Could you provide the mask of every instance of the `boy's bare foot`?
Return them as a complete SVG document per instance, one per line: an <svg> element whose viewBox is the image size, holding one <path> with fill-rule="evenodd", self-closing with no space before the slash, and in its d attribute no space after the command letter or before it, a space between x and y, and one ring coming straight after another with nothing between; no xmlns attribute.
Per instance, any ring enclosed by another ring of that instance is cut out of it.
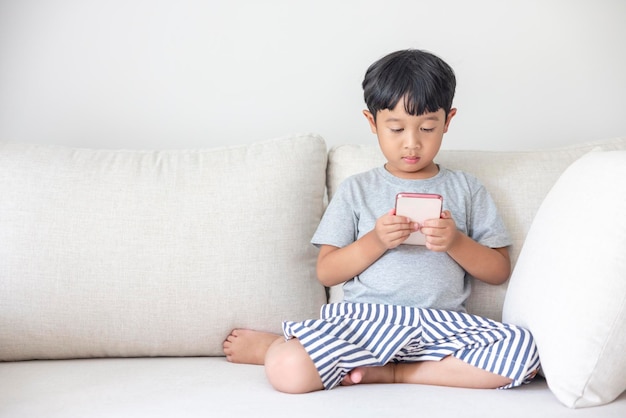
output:
<svg viewBox="0 0 626 418"><path fill-rule="evenodd" d="M381 367L358 367L350 371L343 379L341 385L348 386L357 384L376 383L393 383L395 379L395 364L391 363Z"/></svg>
<svg viewBox="0 0 626 418"><path fill-rule="evenodd" d="M227 360L234 363L263 365L268 347L276 340L283 337L277 334L245 329L234 329L226 339L223 344L223 350Z"/></svg>

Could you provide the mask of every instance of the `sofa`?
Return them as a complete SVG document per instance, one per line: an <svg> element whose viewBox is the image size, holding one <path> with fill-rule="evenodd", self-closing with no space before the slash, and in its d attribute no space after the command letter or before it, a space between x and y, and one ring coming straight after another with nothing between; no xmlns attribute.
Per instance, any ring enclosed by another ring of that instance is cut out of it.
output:
<svg viewBox="0 0 626 418"><path fill-rule="evenodd" d="M326 289L315 279L316 248L308 242L338 184L348 176L384 163L377 145L338 145L328 151L324 140L316 134L301 134L243 145L199 150L126 150L84 149L0 141L0 417L190 417L289 416L312 417L388 416L487 417L626 417L626 172L626 138L596 140L567 147L518 152L441 150L436 162L450 168L464 170L477 176L492 194L511 233L513 273L508 283L495 287L475 281L467 307L469 312L528 327L535 336L544 369L532 383L510 390L480 390L417 385L360 385L301 395L280 394L267 383L262 366L228 363L222 353L222 342L234 327L280 333L281 321L317 317L322 303L341 300L341 287Z"/></svg>

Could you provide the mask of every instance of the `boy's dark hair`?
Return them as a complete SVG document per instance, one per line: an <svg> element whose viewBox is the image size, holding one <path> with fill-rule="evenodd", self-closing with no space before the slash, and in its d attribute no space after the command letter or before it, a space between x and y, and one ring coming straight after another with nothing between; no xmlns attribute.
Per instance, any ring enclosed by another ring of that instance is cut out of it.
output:
<svg viewBox="0 0 626 418"><path fill-rule="evenodd" d="M403 99L406 113L416 116L443 109L447 117L452 105L456 84L455 76L451 67L441 59L429 52L411 49L398 51L390 54L373 63L368 69L362 84L365 102L369 110L376 119L377 111L395 108L399 100Z"/></svg>

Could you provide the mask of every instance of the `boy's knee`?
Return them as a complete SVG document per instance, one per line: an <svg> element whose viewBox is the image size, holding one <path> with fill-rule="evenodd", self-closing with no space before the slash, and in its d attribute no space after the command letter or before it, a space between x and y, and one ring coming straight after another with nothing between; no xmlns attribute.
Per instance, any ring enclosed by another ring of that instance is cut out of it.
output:
<svg viewBox="0 0 626 418"><path fill-rule="evenodd" d="M269 382L276 390L287 393L304 393L322 389L323 387L316 368L314 364L298 340L293 339L283 342L279 342L272 345L268 350L265 360L265 371Z"/></svg>

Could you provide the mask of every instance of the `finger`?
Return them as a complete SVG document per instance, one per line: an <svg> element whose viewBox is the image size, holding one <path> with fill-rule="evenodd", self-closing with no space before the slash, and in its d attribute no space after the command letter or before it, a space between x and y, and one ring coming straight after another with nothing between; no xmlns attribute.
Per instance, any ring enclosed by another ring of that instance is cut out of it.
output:
<svg viewBox="0 0 626 418"><path fill-rule="evenodd" d="M388 233L392 234L399 233L408 235L409 234L416 231L417 230L414 224L415 223L406 223L402 222L404 223L399 223L388 225L387 228Z"/></svg>
<svg viewBox="0 0 626 418"><path fill-rule="evenodd" d="M394 248L398 246L404 242L410 234L410 231L397 231L387 235L384 240L385 244L388 248Z"/></svg>
<svg viewBox="0 0 626 418"><path fill-rule="evenodd" d="M431 251L436 252L445 252L445 247L435 244L428 242L426 244L426 248Z"/></svg>
<svg viewBox="0 0 626 418"><path fill-rule="evenodd" d="M437 228L427 227L423 227L419 230L428 238L426 239L432 240L440 237L440 233L438 229Z"/></svg>
<svg viewBox="0 0 626 418"><path fill-rule="evenodd" d="M384 223L386 225L405 225L408 227L412 222L410 218L402 216L397 216L393 215L395 216L389 216L385 218Z"/></svg>

